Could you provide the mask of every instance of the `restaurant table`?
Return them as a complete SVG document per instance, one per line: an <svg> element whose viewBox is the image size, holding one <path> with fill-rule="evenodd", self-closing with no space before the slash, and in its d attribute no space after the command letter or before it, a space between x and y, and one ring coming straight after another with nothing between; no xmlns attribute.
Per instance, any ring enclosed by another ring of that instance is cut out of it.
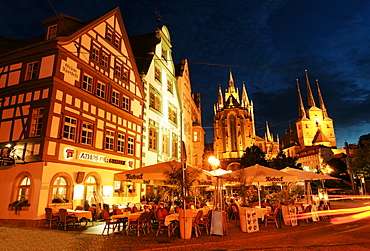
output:
<svg viewBox="0 0 370 251"><path fill-rule="evenodd" d="M123 214L113 215L112 214L111 219L115 219L113 220L127 218L131 220L136 220L142 213L143 212L138 212L134 213L124 212Z"/></svg>
<svg viewBox="0 0 370 251"><path fill-rule="evenodd" d="M257 218L260 218L263 222L264 220L265 216L267 213L268 209L266 208L254 208L256 212L257 216Z"/></svg>
<svg viewBox="0 0 370 251"><path fill-rule="evenodd" d="M70 214L74 214L74 216L78 218L79 221L84 218L88 220L93 220L91 211L75 210L73 210L67 209L67 212L70 216Z"/></svg>
<svg viewBox="0 0 370 251"><path fill-rule="evenodd" d="M174 221L179 221L179 213L172 213L174 214L170 214L166 215L164 224L167 226L171 224L173 220Z"/></svg>

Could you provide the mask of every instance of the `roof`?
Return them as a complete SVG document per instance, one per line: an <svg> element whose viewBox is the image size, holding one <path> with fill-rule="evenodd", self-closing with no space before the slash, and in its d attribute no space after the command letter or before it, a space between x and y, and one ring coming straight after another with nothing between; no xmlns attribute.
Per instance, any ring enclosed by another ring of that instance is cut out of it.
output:
<svg viewBox="0 0 370 251"><path fill-rule="evenodd" d="M156 33L149 33L147 34L138 35L134 36L130 36L129 38L131 46L135 59L140 75L142 73L146 74L153 59L156 45L159 43L159 39L156 37Z"/></svg>

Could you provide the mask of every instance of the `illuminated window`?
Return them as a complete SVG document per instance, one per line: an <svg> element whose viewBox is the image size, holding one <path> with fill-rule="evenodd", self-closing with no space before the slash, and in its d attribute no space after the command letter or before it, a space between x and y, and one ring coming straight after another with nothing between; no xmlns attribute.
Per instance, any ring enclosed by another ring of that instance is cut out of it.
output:
<svg viewBox="0 0 370 251"><path fill-rule="evenodd" d="M169 105L168 108L168 119L174 123L175 124L177 124L177 109L175 108L171 105Z"/></svg>
<svg viewBox="0 0 370 251"><path fill-rule="evenodd" d="M112 104L117 105L115 106L119 106L119 92L114 90L113 89L112 96Z"/></svg>
<svg viewBox="0 0 370 251"><path fill-rule="evenodd" d="M161 81L161 70L159 68L155 67L155 79L159 81L160 83Z"/></svg>
<svg viewBox="0 0 370 251"><path fill-rule="evenodd" d="M123 96L122 99L122 109L126 111L130 111L130 99L127 97Z"/></svg>
<svg viewBox="0 0 370 251"><path fill-rule="evenodd" d="M105 149L108 150L114 150L114 139L115 135L114 131L106 130L105 141Z"/></svg>
<svg viewBox="0 0 370 251"><path fill-rule="evenodd" d="M160 112L161 112L161 103L162 97L160 93L153 88L150 89L149 100L149 107L154 109Z"/></svg>
<svg viewBox="0 0 370 251"><path fill-rule="evenodd" d="M179 157L178 156L178 144L177 137L174 133L172 136L172 156L175 158Z"/></svg>
<svg viewBox="0 0 370 251"><path fill-rule="evenodd" d="M135 147L134 138L132 137L128 137L128 143L127 150L127 154L132 155L134 155L134 145Z"/></svg>
<svg viewBox="0 0 370 251"><path fill-rule="evenodd" d="M54 182L52 188L52 203L57 203L66 202L68 201L67 194L68 184L65 178L63 177L57 177Z"/></svg>
<svg viewBox="0 0 370 251"><path fill-rule="evenodd" d="M47 40L51 39L56 38L57 30L57 24L53 25L52 25L48 27L47 36Z"/></svg>
<svg viewBox="0 0 370 251"><path fill-rule="evenodd" d="M194 132L193 135L193 140L194 142L198 142L198 132Z"/></svg>
<svg viewBox="0 0 370 251"><path fill-rule="evenodd" d="M173 93L173 84L171 80L167 80L167 90L171 93Z"/></svg>
<svg viewBox="0 0 370 251"><path fill-rule="evenodd" d="M157 150L157 130L154 128L149 128L149 149L156 150Z"/></svg>
<svg viewBox="0 0 370 251"><path fill-rule="evenodd" d="M74 141L75 140L76 128L77 124L77 120L73 118L66 116L65 118L63 130L63 138L65 139Z"/></svg>
<svg viewBox="0 0 370 251"><path fill-rule="evenodd" d="M92 88L93 78L85 74L84 73L82 85L82 89L91 93L92 92Z"/></svg>
<svg viewBox="0 0 370 251"><path fill-rule="evenodd" d="M106 85L100 82L97 83L97 88L96 95L101 98L104 99L105 99Z"/></svg>
<svg viewBox="0 0 370 251"><path fill-rule="evenodd" d="M99 62L100 49L97 46L93 45L91 52L91 59L95 61L95 62Z"/></svg>
<svg viewBox="0 0 370 251"><path fill-rule="evenodd" d="M125 136L124 134L120 134L119 132L117 139L117 152L119 152L124 153L125 151Z"/></svg>
<svg viewBox="0 0 370 251"><path fill-rule="evenodd" d="M164 154L168 154L169 153L168 150L168 135L164 134L162 136L162 151Z"/></svg>
<svg viewBox="0 0 370 251"><path fill-rule="evenodd" d="M103 67L108 68L109 64L109 57L108 53L107 53L103 51L102 50L101 59L101 64Z"/></svg>
<svg viewBox="0 0 370 251"><path fill-rule="evenodd" d="M18 191L17 198L18 201L27 200L29 200L30 190L31 185L31 181L29 177L25 176L21 181L18 187Z"/></svg>
<svg viewBox="0 0 370 251"><path fill-rule="evenodd" d="M37 77L39 66L39 62L37 61L29 63L28 62L26 69L25 81L26 80L30 80L37 79Z"/></svg>
<svg viewBox="0 0 370 251"><path fill-rule="evenodd" d="M32 118L30 131L30 135L31 137L36 136L41 136L43 122L43 118L44 108L34 108L32 112Z"/></svg>
<svg viewBox="0 0 370 251"><path fill-rule="evenodd" d="M85 122L82 123L81 138L81 143L91 145L92 143L93 128L93 124Z"/></svg>

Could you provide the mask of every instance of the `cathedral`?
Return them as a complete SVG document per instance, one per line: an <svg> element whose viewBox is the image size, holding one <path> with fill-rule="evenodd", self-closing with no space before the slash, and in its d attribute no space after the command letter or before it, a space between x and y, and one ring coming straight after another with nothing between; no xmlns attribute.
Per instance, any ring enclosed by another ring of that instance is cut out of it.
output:
<svg viewBox="0 0 370 251"><path fill-rule="evenodd" d="M304 105L298 80L297 79L298 97L298 120L287 130L282 139L281 146L286 156L293 157L298 157L298 163L301 163L303 168L308 171L325 172L326 164L324 163L334 157L332 149L336 149L336 139L334 129L333 120L328 115L321 92L318 81L316 79L317 90L317 94L319 102L317 106L313 95L307 71L306 72L307 102L308 106L306 108Z"/></svg>
<svg viewBox="0 0 370 251"><path fill-rule="evenodd" d="M215 155L220 161L223 168L227 167L227 170L233 169L233 165L239 165L238 163L245 151L247 147L258 146L266 155L266 159L270 160L278 154L279 150L279 143L274 141L273 136L270 132L267 122L266 123L266 132L264 138L257 136L256 133L254 115L254 102L249 100L246 89L243 83L241 97L238 88L235 87L232 73L230 72L228 87L223 94L220 86L219 91L217 104L214 105L214 149Z"/></svg>

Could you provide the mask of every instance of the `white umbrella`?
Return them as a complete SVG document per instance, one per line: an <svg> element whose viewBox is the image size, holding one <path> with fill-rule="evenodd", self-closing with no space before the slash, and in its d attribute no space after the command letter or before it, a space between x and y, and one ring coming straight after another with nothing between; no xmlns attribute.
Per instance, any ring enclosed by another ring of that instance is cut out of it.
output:
<svg viewBox="0 0 370 251"><path fill-rule="evenodd" d="M231 173L220 176L225 179L227 185L228 184L247 183L258 184L258 194L259 204L261 207L261 199L259 185L269 185L273 183L290 182L298 182L297 177L291 174L257 164L256 165L237 170Z"/></svg>

